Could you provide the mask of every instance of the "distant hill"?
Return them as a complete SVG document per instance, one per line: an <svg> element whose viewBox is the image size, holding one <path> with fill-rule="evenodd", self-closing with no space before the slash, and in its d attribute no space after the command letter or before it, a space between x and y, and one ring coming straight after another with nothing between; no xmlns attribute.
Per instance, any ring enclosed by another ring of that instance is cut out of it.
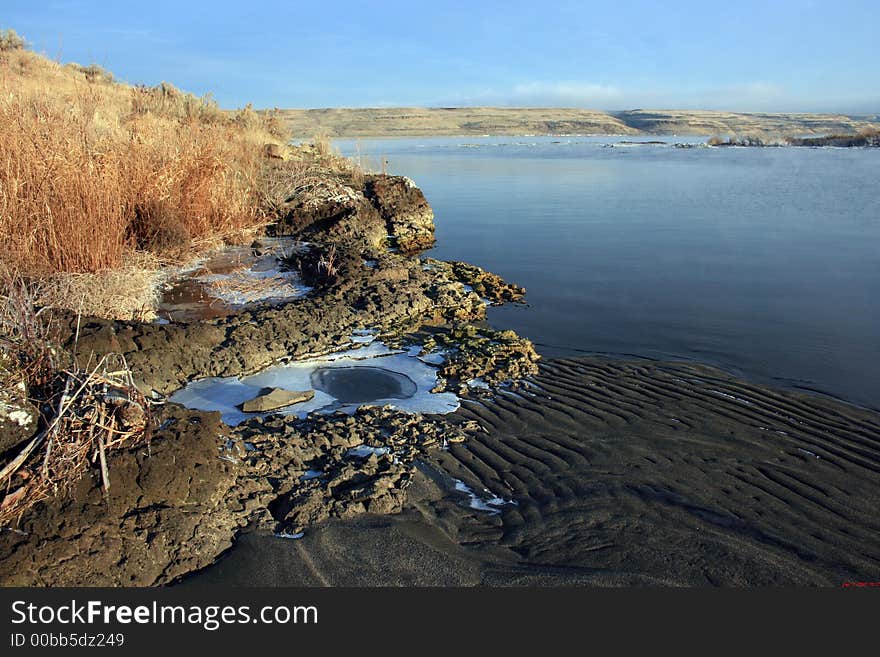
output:
<svg viewBox="0 0 880 657"><path fill-rule="evenodd" d="M630 127L649 134L694 134L701 135L762 133L778 135L817 135L851 133L876 124L877 116L863 117L834 114L786 113L739 113L715 111L675 110L634 110L614 114Z"/></svg>
<svg viewBox="0 0 880 657"><path fill-rule="evenodd" d="M865 127L880 126L877 116L859 116L795 113L738 113L714 111L672 110L636 110L620 112L557 108L525 108L466 107L462 108L374 108L352 109L280 109L281 116L296 137L310 137L322 132L334 137L437 136L450 135L547 135L592 134L635 135L641 134L724 135L758 133L780 135L814 135L854 133Z"/></svg>

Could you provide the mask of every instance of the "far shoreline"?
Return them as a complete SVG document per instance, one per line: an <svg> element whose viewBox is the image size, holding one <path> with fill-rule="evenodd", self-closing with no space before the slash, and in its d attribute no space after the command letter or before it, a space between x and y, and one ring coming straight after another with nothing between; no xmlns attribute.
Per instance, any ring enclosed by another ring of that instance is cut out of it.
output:
<svg viewBox="0 0 880 657"><path fill-rule="evenodd" d="M880 129L880 114L847 114L733 112L707 110L646 110L606 111L572 108L457 107L445 108L392 108L375 108L278 109L276 113L298 139L322 133L331 138L438 137L471 136L586 136L617 135L621 136L734 135L760 134L773 135L823 136L833 134L855 134L866 128Z"/></svg>

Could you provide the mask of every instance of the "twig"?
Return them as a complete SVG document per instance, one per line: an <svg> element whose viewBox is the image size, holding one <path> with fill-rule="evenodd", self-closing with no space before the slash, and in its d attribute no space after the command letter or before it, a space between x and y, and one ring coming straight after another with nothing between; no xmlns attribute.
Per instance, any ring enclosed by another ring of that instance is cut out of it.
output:
<svg viewBox="0 0 880 657"><path fill-rule="evenodd" d="M109 472L108 470L103 435L99 435L98 441L100 465L105 495L109 492L110 486Z"/></svg>
<svg viewBox="0 0 880 657"><path fill-rule="evenodd" d="M107 357L106 354L99 362L95 369L80 386L74 395L68 398L68 402L60 411L48 428L40 434L23 450L21 454L0 471L0 482L15 472L23 463L36 446L55 428L66 413L70 408L74 401L81 393L91 378Z"/></svg>
<svg viewBox="0 0 880 657"><path fill-rule="evenodd" d="M0 483L16 471L21 466L31 453L47 435L47 431L43 431L34 438L22 451L18 456L0 471Z"/></svg>
<svg viewBox="0 0 880 657"><path fill-rule="evenodd" d="M85 293L83 293L77 315L77 320L75 336L73 349L74 359L77 351L78 341L80 333L81 321L84 303Z"/></svg>
<svg viewBox="0 0 880 657"><path fill-rule="evenodd" d="M50 457L52 450L56 431L52 429L49 434L45 456L43 462L43 472L44 476L48 476L49 464ZM72 379L69 375L66 380L63 392L59 399L57 411L57 415L61 415L63 405L69 391L70 383Z"/></svg>

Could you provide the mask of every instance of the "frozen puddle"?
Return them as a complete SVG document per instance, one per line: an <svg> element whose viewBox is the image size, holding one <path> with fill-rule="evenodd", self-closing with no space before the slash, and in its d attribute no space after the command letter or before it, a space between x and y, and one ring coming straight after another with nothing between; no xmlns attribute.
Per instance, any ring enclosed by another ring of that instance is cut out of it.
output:
<svg viewBox="0 0 880 657"><path fill-rule="evenodd" d="M279 302L306 295L311 289L303 285L297 272L284 269L281 263L283 259L308 247L304 244L296 242L291 238L261 238L259 247L242 246L228 247L215 252L189 271L166 285L158 310L159 322L202 320L225 316L249 304L264 302Z"/></svg>
<svg viewBox="0 0 880 657"><path fill-rule="evenodd" d="M393 351L381 342L373 342L367 346L308 360L278 365L247 377L207 378L194 381L171 395L170 401L195 409L221 412L223 421L230 425L236 425L251 417L270 413L243 413L238 405L257 396L265 388L281 388L292 391L315 390L314 398L271 412L305 417L310 411L331 412L339 410L352 414L361 405L391 405L403 411L415 413L450 413L459 407L459 398L451 392L431 393L437 382L436 368L407 352Z"/></svg>
<svg viewBox="0 0 880 657"><path fill-rule="evenodd" d="M366 366L358 367L321 367L312 372L310 378L313 388L325 392L342 403L364 403L379 399L410 399L417 393L417 385L407 375L380 367Z"/></svg>

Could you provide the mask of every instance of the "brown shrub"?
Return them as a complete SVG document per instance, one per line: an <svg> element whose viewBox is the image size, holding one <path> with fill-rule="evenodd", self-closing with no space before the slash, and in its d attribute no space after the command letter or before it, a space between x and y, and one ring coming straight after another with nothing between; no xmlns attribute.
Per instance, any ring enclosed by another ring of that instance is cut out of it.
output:
<svg viewBox="0 0 880 657"><path fill-rule="evenodd" d="M5 30L0 30L0 52L3 52L17 50L23 50L26 46L25 40L17 34L15 30L11 29L7 29Z"/></svg>

